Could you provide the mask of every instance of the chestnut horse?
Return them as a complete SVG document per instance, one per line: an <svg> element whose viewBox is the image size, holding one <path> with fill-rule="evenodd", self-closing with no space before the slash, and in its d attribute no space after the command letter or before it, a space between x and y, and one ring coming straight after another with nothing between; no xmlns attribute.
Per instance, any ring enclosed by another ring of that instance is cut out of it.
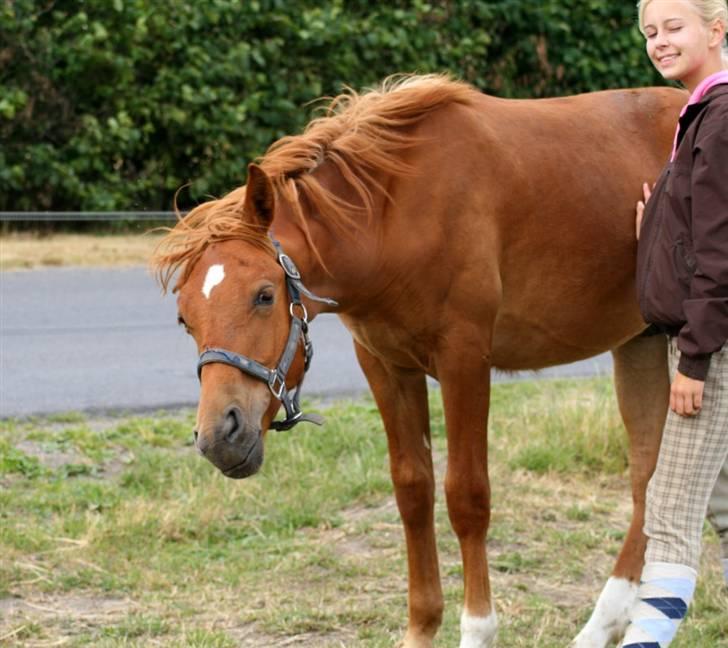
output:
<svg viewBox="0 0 728 648"><path fill-rule="evenodd" d="M153 261L165 289L178 269L179 317L199 348L201 389L195 433L197 449L227 476L240 479L258 471L263 459L263 438L283 400L288 428L302 415L292 394L305 373L308 322L322 311L336 312L352 334L357 356L380 410L387 433L392 479L406 539L409 576L406 648L429 648L442 620L443 604L433 519L434 491L426 376L438 379L444 404L448 452L444 486L450 521L460 543L464 574L464 606L461 619L461 648L492 646L497 623L489 581L486 542L490 514L487 437L491 369L522 370L572 362L612 350L619 406L630 438L633 519L612 574L587 625L571 645L591 648L605 646L623 631L643 562L645 489L656 460L669 394L665 339L645 336L635 294L634 208L643 181L655 178L669 153L674 125L685 94L671 89L608 91L558 99L506 100L483 95L469 85L438 76L415 76L388 82L364 95L350 92L335 99L326 115L312 121L302 135L280 139L248 173L247 185L197 207L169 232Z"/></svg>

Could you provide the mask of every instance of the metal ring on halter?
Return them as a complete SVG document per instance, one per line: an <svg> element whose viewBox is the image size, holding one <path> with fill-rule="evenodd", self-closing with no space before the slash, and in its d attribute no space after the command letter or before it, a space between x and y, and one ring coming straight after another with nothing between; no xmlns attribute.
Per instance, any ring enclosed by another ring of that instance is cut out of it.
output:
<svg viewBox="0 0 728 648"><path fill-rule="evenodd" d="M299 307L302 311L302 316L298 319L300 319L304 322L308 323L308 317L307 310L305 306L302 302L291 302L289 305L289 312L292 317L296 317L294 310L295 307Z"/></svg>

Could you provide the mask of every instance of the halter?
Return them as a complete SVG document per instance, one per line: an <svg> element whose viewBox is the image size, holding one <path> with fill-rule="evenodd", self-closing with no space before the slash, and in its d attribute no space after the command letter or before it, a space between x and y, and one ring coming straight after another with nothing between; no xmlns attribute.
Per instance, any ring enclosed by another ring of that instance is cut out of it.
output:
<svg viewBox="0 0 728 648"><path fill-rule="evenodd" d="M274 397L280 401L285 408L286 418L281 421L273 421L270 426L273 430L289 430L298 423L306 421L321 425L325 420L318 414L305 414L301 411L299 401L303 378L293 390L289 391L285 384L285 379L297 352L299 341L303 341L304 353L304 377L309 368L313 355L313 346L308 333L308 317L306 309L300 298L301 293L312 300L332 306L338 306L337 302L331 299L318 297L312 293L303 285L300 273L292 259L285 254L277 241L272 240L277 253L277 260L285 272L287 288L290 300L289 311L291 318L291 326L288 338L282 354L275 369L270 369L255 360L228 350L219 348L206 349L200 356L197 367L198 379L201 379L201 370L204 365L215 363L227 364L266 383Z"/></svg>

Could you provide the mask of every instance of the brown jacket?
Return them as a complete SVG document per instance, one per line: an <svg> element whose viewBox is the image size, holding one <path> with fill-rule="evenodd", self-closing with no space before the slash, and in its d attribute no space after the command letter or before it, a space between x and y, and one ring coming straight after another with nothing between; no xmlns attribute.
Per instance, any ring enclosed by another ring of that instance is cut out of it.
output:
<svg viewBox="0 0 728 648"><path fill-rule="evenodd" d="M675 160L667 165L658 179L645 211L638 249L637 286L640 308L646 322L655 324L666 333L677 336L681 357L678 370L688 377L704 381L708 371L711 353L721 349L728 339L728 85L722 84L711 89L701 102L691 105L680 120L680 138Z"/></svg>

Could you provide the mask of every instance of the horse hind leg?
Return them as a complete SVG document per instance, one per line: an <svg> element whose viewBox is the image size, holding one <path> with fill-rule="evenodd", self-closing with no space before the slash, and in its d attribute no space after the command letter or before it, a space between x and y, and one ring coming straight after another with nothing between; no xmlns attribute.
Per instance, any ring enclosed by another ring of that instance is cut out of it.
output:
<svg viewBox="0 0 728 648"><path fill-rule="evenodd" d="M644 561L646 538L643 532L646 488L656 463L669 400L669 377L667 363L667 345L663 335L648 337L636 337L613 351L615 384L620 411L628 433L630 445L629 454L633 509L631 524L611 576L602 591L589 621L571 644L571 648L602 648L621 638L628 624L628 612L635 597Z"/></svg>

